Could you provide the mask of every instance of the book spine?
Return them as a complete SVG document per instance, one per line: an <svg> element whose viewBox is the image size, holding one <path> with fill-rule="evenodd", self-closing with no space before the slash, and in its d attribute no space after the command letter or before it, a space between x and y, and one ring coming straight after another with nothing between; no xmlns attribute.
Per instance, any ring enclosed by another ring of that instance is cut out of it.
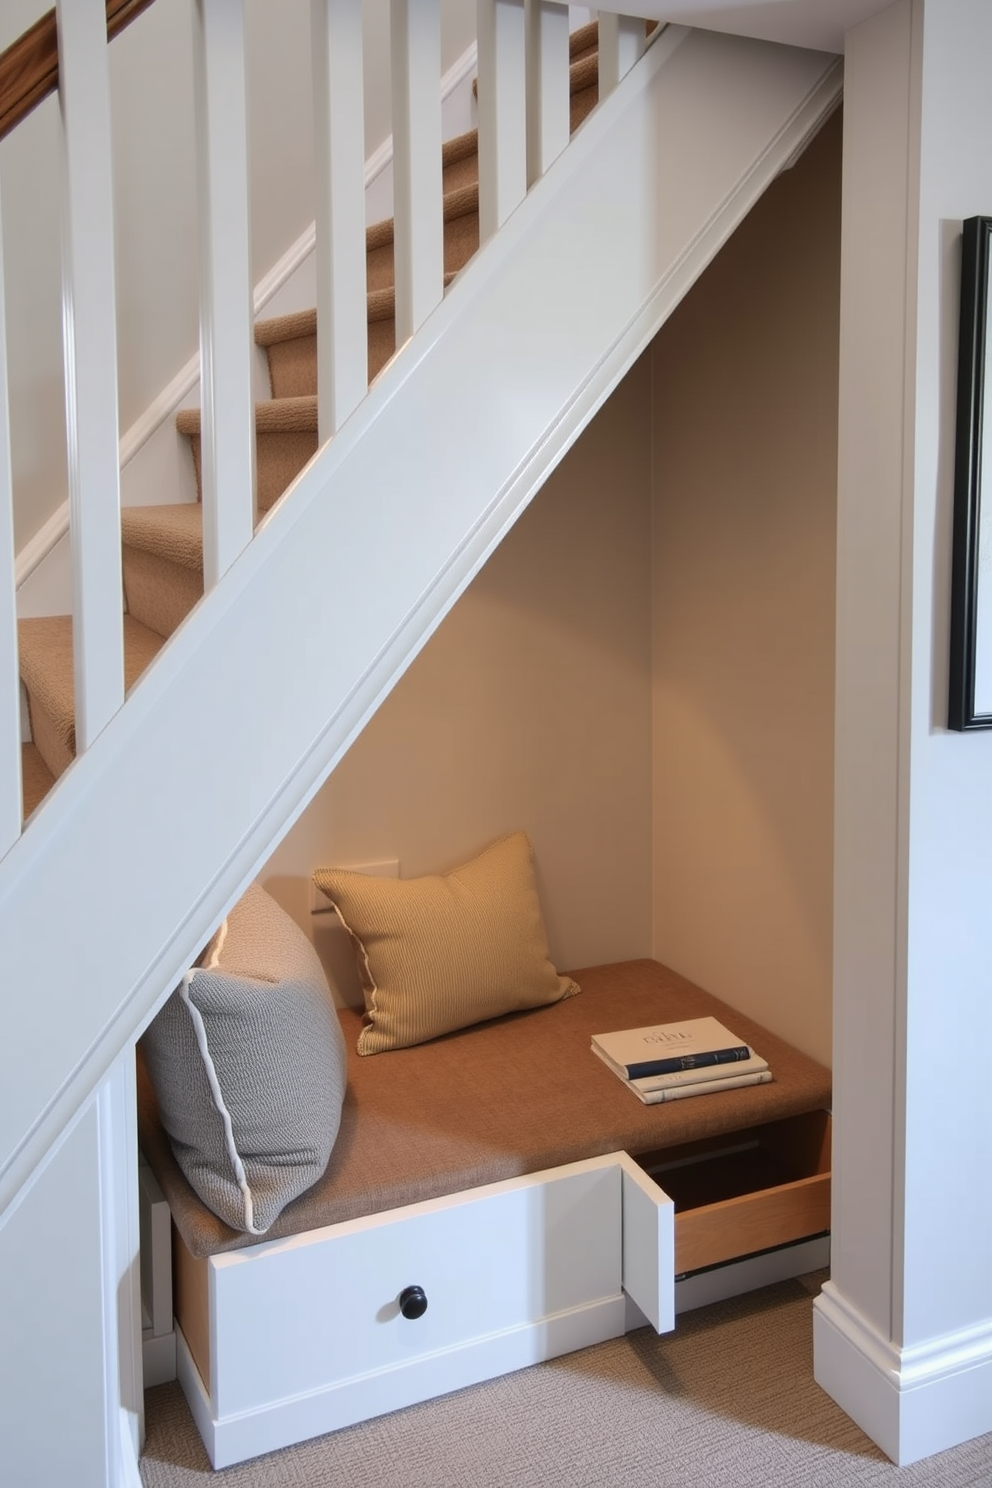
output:
<svg viewBox="0 0 992 1488"><path fill-rule="evenodd" d="M651 1104L725 1090L745 1087L770 1082L772 1078L771 1071L765 1071L739 1076L731 1075L724 1079L667 1087L651 1091L643 1091L634 1086L630 1086L644 1104Z"/></svg>
<svg viewBox="0 0 992 1488"><path fill-rule="evenodd" d="M712 1066L674 1072L667 1074L643 1077L625 1082L632 1084L640 1090L650 1090L711 1080L726 1080L730 1073L725 1065ZM768 1068L767 1062L752 1054L751 1058L734 1066L732 1073L736 1075L759 1073Z"/></svg>
<svg viewBox="0 0 992 1488"><path fill-rule="evenodd" d="M746 1045L740 1045L731 1048L641 1061L625 1066L627 1079L632 1080L652 1076L741 1061L751 1057L751 1049Z"/></svg>

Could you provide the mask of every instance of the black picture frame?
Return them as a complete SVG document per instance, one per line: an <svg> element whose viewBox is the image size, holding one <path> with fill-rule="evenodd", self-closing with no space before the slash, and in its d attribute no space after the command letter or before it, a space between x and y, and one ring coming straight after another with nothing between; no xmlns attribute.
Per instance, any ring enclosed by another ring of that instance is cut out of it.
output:
<svg viewBox="0 0 992 1488"><path fill-rule="evenodd" d="M989 274L992 261L992 217L976 216L963 222L955 456L948 728L957 731L992 728L992 405L992 337L989 325L990 297ZM983 472L984 430L987 416L990 430L989 480Z"/></svg>

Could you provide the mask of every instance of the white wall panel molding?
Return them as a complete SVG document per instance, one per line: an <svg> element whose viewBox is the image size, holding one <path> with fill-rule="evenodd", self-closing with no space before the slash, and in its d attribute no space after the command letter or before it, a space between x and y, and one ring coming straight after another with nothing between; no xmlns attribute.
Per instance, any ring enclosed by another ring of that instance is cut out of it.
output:
<svg viewBox="0 0 992 1488"><path fill-rule="evenodd" d="M140 1299L138 1295L137 1166L133 1050L127 1049L66 1129L0 1221L0 1265L6 1284L0 1291L0 1331L15 1368L6 1370L0 1402L0 1432L4 1445L4 1471L12 1484L71 1483L79 1488L140 1488L138 1457L143 1407L140 1366ZM60 1421L59 1431L39 1430L37 1381L44 1377L46 1406ZM74 1217L73 1243L65 1244L64 1225L67 1211Z"/></svg>
<svg viewBox="0 0 992 1488"><path fill-rule="evenodd" d="M447 294L407 355L387 367L359 408L268 517L217 589L192 613L90 752L71 769L0 866L0 918L9 980L29 980L36 994L15 1004L0 1057L0 1213L123 1047L146 1021L591 417L794 149L837 99L841 71L830 58L670 27ZM63 908L60 937L50 937L50 866L54 860L79 890ZM132 868L139 843L157 845L156 894ZM573 316L574 295L592 281L602 288L585 316ZM231 762L230 737L252 741ZM281 726L258 729L260 707ZM85 990L69 1001L55 991L68 985ZM95 840L105 873L91 872ZM30 1063L15 1054L26 1046L39 1052ZM43 940L50 949L40 969L36 949ZM442 412L448 437L436 438Z"/></svg>
<svg viewBox="0 0 992 1488"><path fill-rule="evenodd" d="M972 848L992 832L988 783L992 735L958 736L946 729L950 552L961 221L992 196L992 163L983 144L992 129L992 105L980 61L992 47L992 11L980 2L952 6L900 0L848 34L845 65L838 469L834 1026L834 1162L831 1285L815 1315L815 1376L897 1462L909 1462L992 1429L992 1283L987 1262L992 1200L980 1150L988 1125L988 1095L981 1080L934 1078L934 1071L952 1069L962 1029L978 1047L992 1031L988 990L992 935L990 862Z"/></svg>

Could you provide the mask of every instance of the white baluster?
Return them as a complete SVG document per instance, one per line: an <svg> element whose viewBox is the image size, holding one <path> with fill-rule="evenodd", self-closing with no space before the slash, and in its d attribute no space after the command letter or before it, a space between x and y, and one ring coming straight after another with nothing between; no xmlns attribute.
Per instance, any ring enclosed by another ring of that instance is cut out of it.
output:
<svg viewBox="0 0 992 1488"><path fill-rule="evenodd" d="M311 0L316 176L316 250L318 349L318 426L320 443L331 437L366 394L368 380L365 242L363 92L361 0Z"/></svg>
<svg viewBox="0 0 992 1488"><path fill-rule="evenodd" d="M479 127L479 202L480 242L485 242L499 228L524 197L527 185L525 34L523 0L477 0Z"/></svg>
<svg viewBox="0 0 992 1488"><path fill-rule="evenodd" d="M414 333L440 301L443 294L443 227L440 72L440 13L438 0L391 0L391 40L393 103L396 338L397 348Z"/></svg>
<svg viewBox="0 0 992 1488"><path fill-rule="evenodd" d="M124 686L112 170L105 0L59 0L56 8L60 56L59 95L64 157L63 216L63 323L67 416L68 476L73 585L73 640L76 748L83 753L123 702Z"/></svg>
<svg viewBox="0 0 992 1488"><path fill-rule="evenodd" d="M252 538L255 502L254 412L252 394L252 304L250 271L245 50L243 0L194 0L194 64L197 130L200 289L201 419L201 481L203 504L204 577L207 590L215 585Z"/></svg>
<svg viewBox="0 0 992 1488"><path fill-rule="evenodd" d="M12 481L6 343L2 224L0 218L0 858L13 845L20 833L22 821L20 725L20 708L17 651Z"/></svg>
<svg viewBox="0 0 992 1488"><path fill-rule="evenodd" d="M640 19L607 12L598 12L598 41L599 57L598 70L599 96L600 102L613 90L643 53L645 42L645 22Z"/></svg>
<svg viewBox="0 0 992 1488"><path fill-rule="evenodd" d="M570 118L569 59L569 6L544 0L525 0L526 27L527 135L527 185L531 185L542 176L568 143Z"/></svg>

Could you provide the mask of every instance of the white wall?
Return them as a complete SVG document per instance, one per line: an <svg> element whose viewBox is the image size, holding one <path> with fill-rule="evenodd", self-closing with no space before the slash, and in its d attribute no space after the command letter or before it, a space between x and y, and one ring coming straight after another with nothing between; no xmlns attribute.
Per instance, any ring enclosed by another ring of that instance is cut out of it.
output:
<svg viewBox="0 0 992 1488"><path fill-rule="evenodd" d="M836 114L796 165L775 182L658 335L653 348L654 624L654 948L657 956L829 1065L831 1049L834 581L841 118Z"/></svg>
<svg viewBox="0 0 992 1488"><path fill-rule="evenodd" d="M650 368L644 358L632 369L461 599L272 857L260 880L308 930L311 869L398 859L402 877L446 871L509 829L524 828L533 842L552 957L569 968L650 953ZM316 944L328 951L320 928Z"/></svg>
<svg viewBox="0 0 992 1488"><path fill-rule="evenodd" d="M992 1122L986 1082L967 1057L992 1038L992 861L986 849L992 830L992 734L954 735L946 730L949 591L961 220L992 211L992 103L983 66L992 50L992 13L984 0L902 0L850 34L847 50L839 479L835 1054L835 1168L832 1279L816 1311L816 1377L897 1461L907 1462L992 1429L992 1275L988 1263L992 1194L987 1178Z"/></svg>
<svg viewBox="0 0 992 1488"><path fill-rule="evenodd" d="M198 349L191 0L158 0L111 44L110 57L117 219L118 325L121 431L128 429ZM16 545L18 551L66 497L60 296L57 101L50 97L0 145L0 170L8 316ZM246 0L251 168L252 274L257 283L313 219L309 0ZM366 156L389 135L388 0L366 0ZM474 39L474 6L447 0L442 7L442 73ZM0 50L16 38L45 8L35 0L6 0L0 15Z"/></svg>

